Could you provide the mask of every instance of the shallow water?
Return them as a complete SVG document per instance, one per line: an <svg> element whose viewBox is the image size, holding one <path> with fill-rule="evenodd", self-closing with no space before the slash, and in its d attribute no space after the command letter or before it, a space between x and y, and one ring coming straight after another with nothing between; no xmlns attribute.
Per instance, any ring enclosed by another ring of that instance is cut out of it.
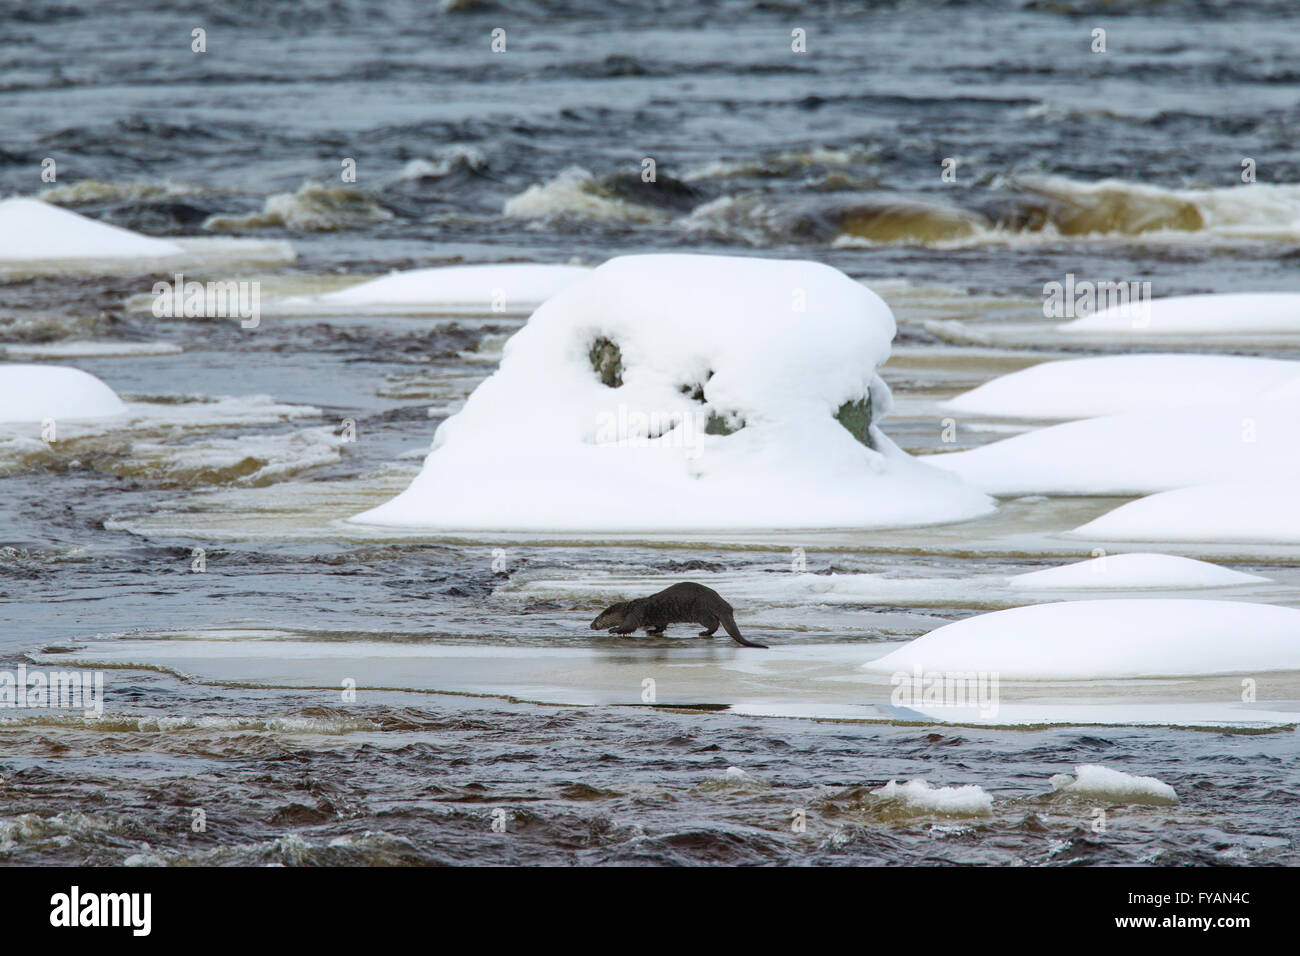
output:
<svg viewBox="0 0 1300 956"><path fill-rule="evenodd" d="M944 623L1032 599L1002 589L1004 577L1087 557L1106 544L1061 536L1126 499L1022 498L977 521L921 529L693 535L440 537L362 529L343 520L405 488L439 424L489 372L519 318L271 315L254 331L223 320L157 319L146 310L154 275L30 277L9 272L0 283L0 342L10 360L70 362L104 379L132 405L131 428L73 428L50 450L19 429L0 435L0 668L79 661L105 668L105 718L23 711L0 715L0 859L7 862L398 863L453 862L1169 864L1296 863L1298 675L1271 677L1247 714L1232 678L1020 688L1007 700L1057 714L1015 729L944 725L931 715L899 713L853 666ZM26 8L0 13L1 191L36 195L41 158L58 158L57 203L150 234L291 240L298 261L231 272L287 295L337 288L356 277L451 261L600 261L614 253L665 249L816 258L872 283L895 309L901 331L885 375L899 401L884 430L914 453L970 448L1034 423L961 420L955 444L941 440L941 399L1046 358L1160 348L1297 358L1293 337L1112 343L1054 335L1041 315L1041 284L1065 276L1151 280L1155 294L1294 288L1300 217L1296 34L1286 4L1254 3L1149 3L1126 16L1104 4L850 4L808 12L734 1L705 11L655 4L528 6L306 4L274 14L240 2L200 17L138 2ZM611 639L586 624L608 601L684 578L720 582L746 632L777 651L764 661L720 638ZM1300 606L1300 548L1262 545L1159 547L1270 578L1203 596ZM1176 808L1054 795L1049 777L1088 762L1162 779L1180 794ZM870 791L912 777L991 793L991 814L954 818L891 805ZM834 601L790 586L792 548L804 549L808 571L878 575L868 599ZM648 195L637 176L647 154L679 185ZM335 181L341 156L359 159L356 187L302 185ZM1258 156L1260 183L1237 188L1241 157ZM809 29L810 55L788 53L794 21ZM1094 24L1107 27L1111 54L1087 52ZM496 25L509 32L507 55L485 52ZM958 183L939 181L940 160L960 156ZM187 38L206 25L210 53L196 58Z"/></svg>

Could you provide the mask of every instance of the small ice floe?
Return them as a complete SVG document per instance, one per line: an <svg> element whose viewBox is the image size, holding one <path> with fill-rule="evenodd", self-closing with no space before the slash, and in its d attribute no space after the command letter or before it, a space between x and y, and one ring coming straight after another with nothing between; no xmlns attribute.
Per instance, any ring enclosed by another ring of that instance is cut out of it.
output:
<svg viewBox="0 0 1300 956"><path fill-rule="evenodd" d="M360 314L432 315L459 314L478 316L526 316L559 291L590 273L590 267L550 264L482 264L438 267L393 273L336 291L317 295L287 297L267 300L262 311L277 314Z"/></svg>
<svg viewBox="0 0 1300 956"><path fill-rule="evenodd" d="M1155 589L1178 589L1228 587L1243 584L1268 582L1267 578L1235 571L1209 563L1179 556L1150 553L1129 553L1104 556L1059 567L1017 575L1007 579L1007 586L1016 590Z"/></svg>
<svg viewBox="0 0 1300 956"><path fill-rule="evenodd" d="M86 421L116 418L127 414L127 407L110 387L93 375L72 367L40 365L4 364L0 366L0 422L40 424L45 422Z"/></svg>
<svg viewBox="0 0 1300 956"><path fill-rule="evenodd" d="M1002 680L1075 680L1258 673L1300 670L1300 609L1242 602L1177 599L1120 599L1066 602L1020 607L979 615L938 628L892 652L861 666L876 673L994 673Z"/></svg>
<svg viewBox="0 0 1300 956"><path fill-rule="evenodd" d="M409 528L569 532L696 531L703 529L897 527L967 519L993 510L990 498L899 450L875 424L892 402L876 368L887 359L896 325L884 300L836 270L815 262L696 255L641 255L612 259L546 301L505 345L499 370L476 388L461 410L440 425L422 472L402 496L353 518L356 523Z"/></svg>
<svg viewBox="0 0 1300 956"><path fill-rule="evenodd" d="M1255 396L1300 378L1300 362L1238 356L1153 354L1097 357L1048 362L999 377L945 402L940 407L965 415L1036 420L1062 420L1081 419L1132 411L1234 403Z"/></svg>
<svg viewBox="0 0 1300 956"><path fill-rule="evenodd" d="M114 226L35 199L17 198L0 201L0 275L33 275L71 273L102 274L130 271L162 271L197 265L210 266L237 263L281 263L293 260L295 254L288 243L206 238L159 239Z"/></svg>
<svg viewBox="0 0 1300 956"><path fill-rule="evenodd" d="M1058 326L1058 331L1069 334L1096 335L1220 335L1300 332L1300 293L1229 293L1194 295L1152 299L1137 305L1117 305Z"/></svg>
<svg viewBox="0 0 1300 956"><path fill-rule="evenodd" d="M901 784L892 779L883 787L870 792L885 803L894 803L909 811L957 816L983 816L992 814L993 797L979 786L935 787L923 779L914 779Z"/></svg>
<svg viewBox="0 0 1300 956"><path fill-rule="evenodd" d="M1300 544L1300 481L1261 480L1212 484L1184 488L1148 496L1123 505L1069 532L1068 536L1093 540L1225 543Z"/></svg>
<svg viewBox="0 0 1300 956"><path fill-rule="evenodd" d="M1212 406L1132 412L1059 424L962 452L926 456L925 460L992 494L1138 495L1195 485L1278 477L1300 478L1300 445L1295 436L1295 422L1300 419L1300 378L1247 400Z"/></svg>
<svg viewBox="0 0 1300 956"><path fill-rule="evenodd" d="M1058 774L1051 777L1050 782L1055 792L1117 804L1173 805L1180 801L1172 787L1154 777L1133 775L1096 764L1076 765L1074 775Z"/></svg>

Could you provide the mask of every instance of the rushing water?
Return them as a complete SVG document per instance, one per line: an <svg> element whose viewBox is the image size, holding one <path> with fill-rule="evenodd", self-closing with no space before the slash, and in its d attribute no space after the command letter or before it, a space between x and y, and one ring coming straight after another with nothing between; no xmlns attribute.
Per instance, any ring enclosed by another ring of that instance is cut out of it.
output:
<svg viewBox="0 0 1300 956"><path fill-rule="evenodd" d="M0 668L77 659L105 667L105 717L17 712L0 724L0 859L10 862L402 863L451 862L1296 863L1296 729L1102 725L998 729L889 722L827 673L765 672L727 642L594 636L585 625L613 593L646 593L657 580L710 579L736 603L745 632L779 648L840 647L845 665L946 622L1016 602L978 582L1087 556L1089 547L1052 536L1115 507L1117 498L1003 502L997 516L964 525L903 531L618 540L428 538L361 531L338 523L404 488L437 426L491 370L517 320L270 316L254 331L222 320L158 319L127 304L150 291L155 275L8 276L0 284L0 344L37 348L85 340L137 346L129 355L56 358L102 377L133 406L134 428L77 431L47 449L0 435ZM161 236L231 235L292 241L299 259L281 270L239 273L287 293L442 262L599 262L613 254L664 249L815 258L873 283L900 320L897 355L883 371L899 402L884 430L913 453L939 447L937 400L1062 352L1042 337L1041 285L1065 276L1151 281L1155 294L1294 289L1300 245L1300 35L1288 2L768 4L314 2L276 7L236 1L200 13L116 0L93 4L26 4L0 12L0 192L43 197L118 225ZM1162 779L1180 794L1178 806L1117 804L1054 793L1048 778L1089 762ZM870 605L774 598L794 546L805 548L809 571L874 571L885 583ZM1231 596L1300 607L1300 551L1248 547L1168 549L1265 575L1272 584ZM989 812L945 817L889 802L871 791L913 777L992 794ZM1231 342L1231 352L1296 358L1294 342ZM1151 700L1192 700L1217 688L1151 689ZM958 448L1005 434L973 422ZM1276 706L1295 711L1300 689L1283 680ZM656 159L659 189L640 182L643 158ZM357 184L339 182L344 157L357 160ZM791 53L792 28L807 30L808 53ZM45 156L58 162L56 185L38 179ZM1242 159L1256 160L1258 183L1241 183ZM1107 30L1107 53L1089 51L1095 27ZM958 158L956 183L940 180L944 158ZM194 28L206 29L207 53L190 52ZM654 707L642 697L647 675L661 688ZM506 29L506 53L489 51L496 27Z"/></svg>

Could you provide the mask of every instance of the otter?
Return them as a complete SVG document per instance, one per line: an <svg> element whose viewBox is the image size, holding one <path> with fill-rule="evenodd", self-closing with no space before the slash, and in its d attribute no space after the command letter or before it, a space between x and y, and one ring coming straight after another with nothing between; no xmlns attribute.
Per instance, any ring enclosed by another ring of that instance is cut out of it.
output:
<svg viewBox="0 0 1300 956"><path fill-rule="evenodd" d="M767 646L746 640L741 634L734 619L733 608L713 589L691 582L676 584L648 597L615 604L603 611L590 625L592 630L608 629L610 633L624 635L642 628L650 635L663 635L668 626L675 623L695 623L707 628L698 636L709 637L721 625L732 639L742 646L763 648Z"/></svg>

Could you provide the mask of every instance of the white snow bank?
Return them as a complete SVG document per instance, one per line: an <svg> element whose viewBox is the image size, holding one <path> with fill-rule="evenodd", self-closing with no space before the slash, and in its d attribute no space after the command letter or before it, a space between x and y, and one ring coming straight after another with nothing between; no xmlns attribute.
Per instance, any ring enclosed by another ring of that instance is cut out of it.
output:
<svg viewBox="0 0 1300 956"><path fill-rule="evenodd" d="M1017 575L1007 579L1008 588L1028 590L1171 588L1207 588L1266 582L1267 578L1247 574L1193 559L1172 555L1148 553L1133 553L1106 556L1054 568Z"/></svg>
<svg viewBox="0 0 1300 956"><path fill-rule="evenodd" d="M1053 603L997 611L945 625L862 667L874 672L995 672L1002 680L1062 680L1204 675L1300 670L1300 610L1277 606L1225 601L1165 599L1123 599Z"/></svg>
<svg viewBox="0 0 1300 956"><path fill-rule="evenodd" d="M953 787L934 787L923 779L914 779L901 785L892 779L883 787L871 792L886 802L896 802L911 810L949 815L987 815L992 813L992 796L978 786L972 785Z"/></svg>
<svg viewBox="0 0 1300 956"><path fill-rule="evenodd" d="M46 419L61 421L80 421L125 415L127 408L110 387L94 376L75 368L59 366L4 364L0 366L0 422L40 423Z"/></svg>
<svg viewBox="0 0 1300 956"><path fill-rule="evenodd" d="M1300 362L1235 356L1161 354L1112 356L1048 362L1002 376L941 404L947 409L964 414L1042 420L1080 419L1146 409L1158 409L1237 402L1300 378Z"/></svg>
<svg viewBox="0 0 1300 956"><path fill-rule="evenodd" d="M313 307L328 312L346 312L364 309L386 312L407 312L467 310L478 314L527 314L566 286L590 274L591 268L582 266L539 264L503 264L440 267L398 272L327 294L286 298L281 303L290 309Z"/></svg>
<svg viewBox="0 0 1300 956"><path fill-rule="evenodd" d="M501 365L436 432L433 450L410 488L396 499L352 519L367 524L442 529L608 531L901 526L966 519L992 510L991 500L945 473L909 458L873 426L870 449L834 417L843 404L871 395L878 417L891 400L875 369L887 359L895 327L891 311L877 295L832 268L813 262L688 255L646 255L612 259L543 304L504 347ZM621 350L621 386L606 386L593 368L590 351L603 338ZM731 434L706 433L722 421Z"/></svg>
<svg viewBox="0 0 1300 956"><path fill-rule="evenodd" d="M1077 334L1117 333L1206 335L1240 333L1285 333L1300 332L1300 293L1230 293L1181 296L1155 299L1133 306L1119 306L1102 310L1059 326L1058 331Z"/></svg>
<svg viewBox="0 0 1300 956"><path fill-rule="evenodd" d="M1141 541L1247 542L1300 544L1300 480L1231 482L1184 488L1153 495L1123 505L1069 532L1068 536L1094 540Z"/></svg>
<svg viewBox="0 0 1300 956"><path fill-rule="evenodd" d="M1300 418L1300 390L1286 384L1254 400L1228 405L1127 413L1055 425L963 452L926 456L928 463L950 470L974 486L998 495L1060 494L1137 495L1196 485L1270 477L1300 477L1300 441L1296 441L1296 423Z"/></svg>
<svg viewBox="0 0 1300 956"><path fill-rule="evenodd" d="M1055 791L1083 797L1107 800L1112 803L1159 805L1176 805L1180 801L1173 788L1155 777L1134 775L1095 764L1075 766L1075 776L1064 774L1055 775L1049 779Z"/></svg>
<svg viewBox="0 0 1300 956"><path fill-rule="evenodd" d="M50 261L88 259L165 259L182 255L183 249L175 243L150 237L94 220L38 200L14 198L0 201L0 262Z"/></svg>

